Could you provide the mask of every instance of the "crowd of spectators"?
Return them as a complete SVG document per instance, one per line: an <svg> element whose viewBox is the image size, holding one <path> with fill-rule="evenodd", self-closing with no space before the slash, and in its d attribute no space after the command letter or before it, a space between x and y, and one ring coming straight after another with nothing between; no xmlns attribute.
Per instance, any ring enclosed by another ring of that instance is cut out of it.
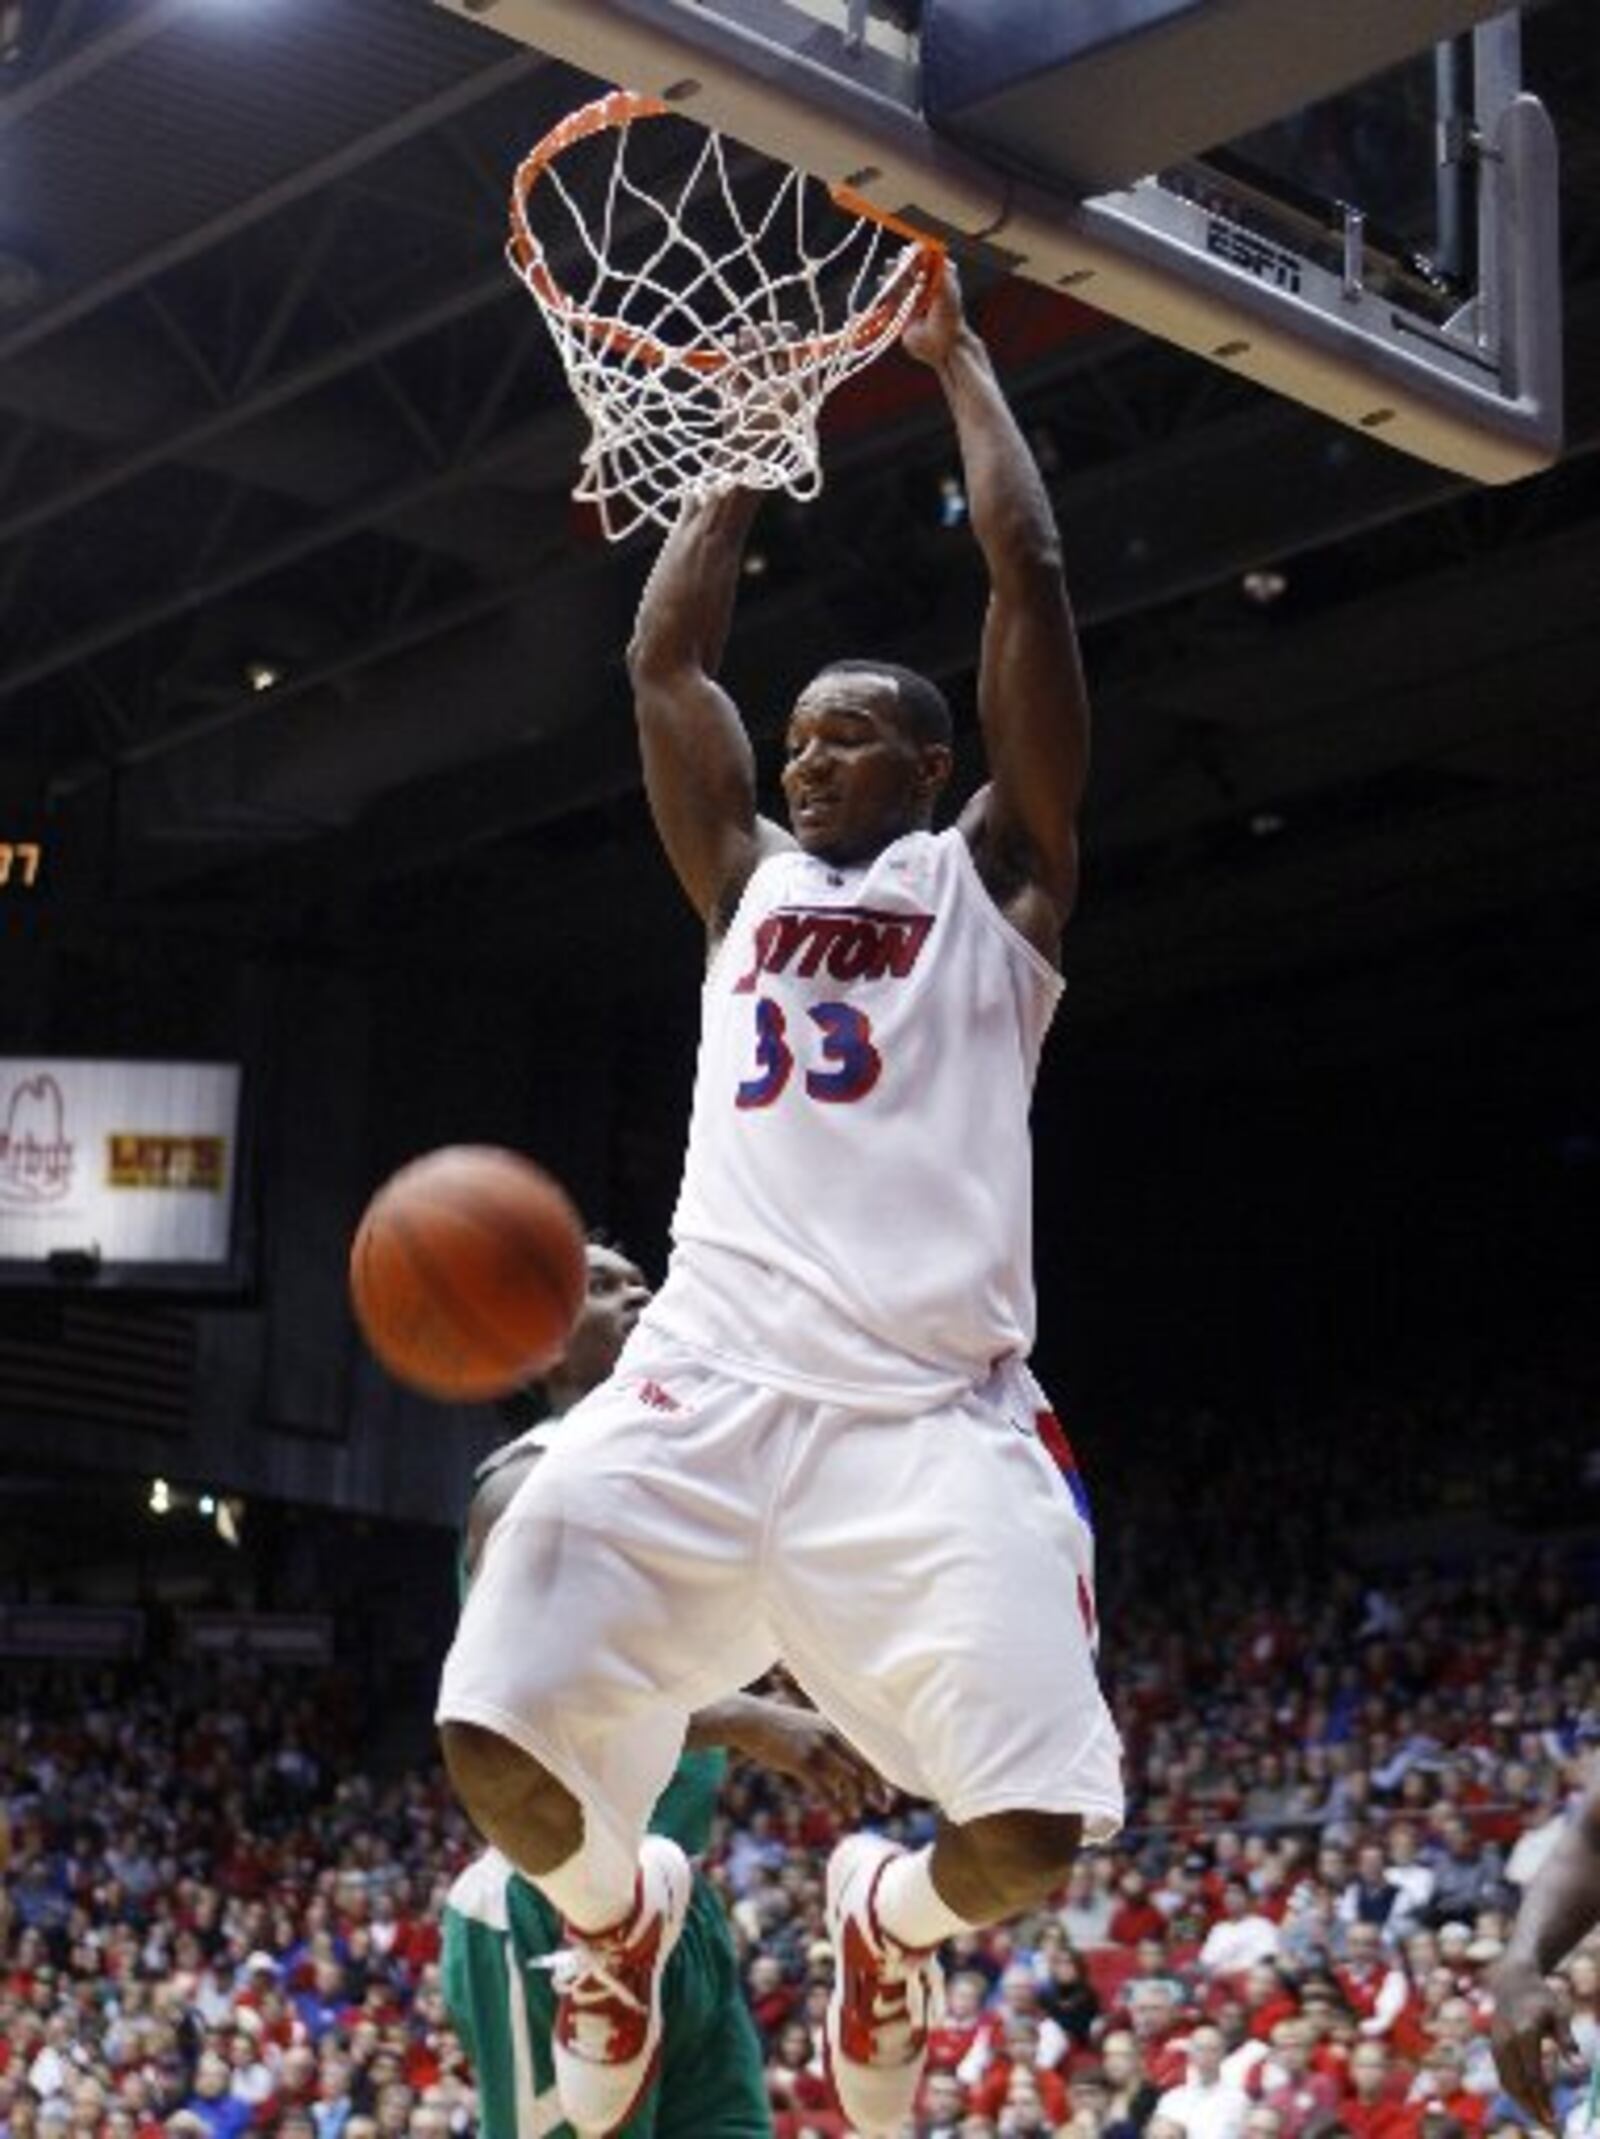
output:
<svg viewBox="0 0 1600 2139"><path fill-rule="evenodd" d="M439 1910L450 1873L474 1843L438 1773L378 1782L359 1768L359 1709L344 1681L239 1665L190 1664L132 1688L114 1676L44 1675L11 1690L0 1725L0 1772L8 1778L10 1859L0 1911L0 2139L239 2139L246 2131L299 2139L446 2139L473 2126L472 2079L443 2007L439 1978Z"/></svg>
<svg viewBox="0 0 1600 2139"><path fill-rule="evenodd" d="M1252 1574L1248 1555L1161 1549L1121 1590L1104 1668L1129 1755L1129 1825L1114 1846L1082 1860L1057 1905L1005 1930L956 1941L913 2139L1511 2139L1525 2120L1498 2088L1486 2041L1486 1984L1519 1892L1552 1842L1600 1742L1600 1616L1591 1569L1553 1553L1379 1581L1308 1555L1300 1583ZM263 1667L190 1665L164 1678L33 1674L0 1702L0 1772L13 1838L0 1908L0 2139L470 2139L477 2115L473 2079L440 1998L439 1911L449 1881L476 1845L436 1770L382 1778L362 1766L362 1706L349 1683ZM784 1783L740 1769L728 1786L707 1868L726 1897L766 2055L778 2139L847 2139L819 2054L830 1975L821 1881L833 1824ZM1573 2034L1587 2057L1600 2051L1600 1946L1561 1973ZM1572 2139L1588 2132L1580 2067L1555 2073ZM895 1823L909 1840L926 1833L926 1813L906 1806Z"/></svg>
<svg viewBox="0 0 1600 2139"><path fill-rule="evenodd" d="M1315 1593L1274 1595L1222 1579L1152 1590L1114 1640L1106 1671L1129 1754L1130 1822L1113 1849L1084 1857L1054 1909L947 1951L947 2016L935 2036L915 2139L1497 2139L1524 2131L1527 2119L1499 2089L1488 2047L1488 1981L1517 1902L1600 1755L1600 1610L1591 1568L1538 1555L1451 1576L1420 1572L1388 1587L1337 1574ZM816 1817L748 1773L729 1795L714 1863L745 1945L752 2002L772 2053L779 2139L840 2139L817 2049L830 1967L822 1920ZM1562 1969L1563 1998L1585 2057L1600 2053L1600 1940ZM1585 2066L1558 2069L1554 2092L1574 2139L1589 2139Z"/></svg>

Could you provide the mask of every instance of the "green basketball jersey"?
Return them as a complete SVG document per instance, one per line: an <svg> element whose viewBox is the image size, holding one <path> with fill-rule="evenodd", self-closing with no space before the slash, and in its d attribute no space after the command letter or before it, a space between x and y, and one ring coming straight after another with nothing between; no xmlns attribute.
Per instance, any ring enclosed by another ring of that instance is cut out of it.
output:
<svg viewBox="0 0 1600 2139"><path fill-rule="evenodd" d="M717 1802L728 1765L727 1754L718 1747L686 1750L657 1803L650 1822L651 1830L677 1842L691 1859L701 1858L710 1844Z"/></svg>

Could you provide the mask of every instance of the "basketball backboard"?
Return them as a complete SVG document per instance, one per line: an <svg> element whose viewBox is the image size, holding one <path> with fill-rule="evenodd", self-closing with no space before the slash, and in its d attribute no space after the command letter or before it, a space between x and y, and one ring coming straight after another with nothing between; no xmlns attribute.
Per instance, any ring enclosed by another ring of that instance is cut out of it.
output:
<svg viewBox="0 0 1600 2139"><path fill-rule="evenodd" d="M1259 35L1239 46L1236 89L1187 112L1172 49L1122 53L1115 94L1144 120L1119 147L1123 158L1159 157L1159 170L1119 169L1116 129L1098 127L1086 179L1082 127L1070 147L1070 70L1062 70L1060 153L1053 152L1048 83L1041 72L1014 149L994 105L925 116L931 76L922 42L941 0L527 0L435 0L604 81L660 97L737 141L856 191L909 222L981 245L1006 265L1428 461L1486 482L1508 482L1548 466L1560 449L1562 389L1556 144L1544 107L1521 90L1519 17L1481 22L1483 0L1395 0L1385 9L1328 10L1321 0L1274 0L1274 37L1342 16L1369 25L1362 59L1414 54L1352 90L1351 48L1283 69ZM1338 93L1293 112L1273 105L1273 83L1313 86L1320 71ZM1225 17L1251 0L1142 0L1146 11ZM1195 138L1224 113L1250 132L1220 145ZM1366 151L1375 138L1401 148L1375 161ZM1478 24L1433 47L1436 28Z"/></svg>

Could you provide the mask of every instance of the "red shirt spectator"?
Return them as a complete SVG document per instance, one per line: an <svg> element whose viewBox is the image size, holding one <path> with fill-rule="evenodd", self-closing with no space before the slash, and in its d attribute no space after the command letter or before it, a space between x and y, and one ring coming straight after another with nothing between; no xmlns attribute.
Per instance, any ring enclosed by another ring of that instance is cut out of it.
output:
<svg viewBox="0 0 1600 2139"><path fill-rule="evenodd" d="M1315 2040L1310 2024L1298 2017L1281 2021L1273 2032L1271 2061L1264 2071L1260 2097L1263 2103L1277 2111L1282 2123L1283 2139L1298 2139L1308 2124L1320 2116L1336 2110L1341 2096L1338 2082L1310 2067Z"/></svg>
<svg viewBox="0 0 1600 2139"><path fill-rule="evenodd" d="M825 2073L818 2067L815 2044L810 2029L803 2020L793 2019L783 2024L766 2068L768 2096L774 2111L839 2113L839 2104Z"/></svg>
<svg viewBox="0 0 1600 2139"><path fill-rule="evenodd" d="M1114 1944L1134 1946L1143 1938L1165 1939L1167 1921L1161 1910L1150 1897L1143 1874L1133 1867L1123 1874L1118 1886L1118 1903L1112 1913L1108 1927L1108 1936Z"/></svg>
<svg viewBox="0 0 1600 2139"><path fill-rule="evenodd" d="M1419 2130L1423 2116L1439 2110L1457 2119L1469 2135L1483 2131L1489 2099L1468 2090L1464 2083L1464 2059L1457 2044L1441 2041L1433 2044L1410 2092L1409 2105L1414 2121L1413 2130Z"/></svg>
<svg viewBox="0 0 1600 2139"><path fill-rule="evenodd" d="M984 1978L973 1971L962 1969L947 1979L944 2011L939 2023L929 2031L928 2070L953 2070L961 2064L971 2050L982 2025L982 2010L987 1987Z"/></svg>
<svg viewBox="0 0 1600 2139"><path fill-rule="evenodd" d="M795 1986L785 1979L782 1963L776 1956L758 1952L750 1962L747 1977L748 2000L758 2030L764 2042L773 2042L782 2027L794 2013L798 1996Z"/></svg>
<svg viewBox="0 0 1600 2139"><path fill-rule="evenodd" d="M1413 2119L1403 2100L1404 2082L1393 2071L1388 2051L1380 2040L1370 2039L1358 2043L1350 2054L1347 2089L1338 2106L1339 2121L1354 2139L1410 2139Z"/></svg>
<svg viewBox="0 0 1600 2139"><path fill-rule="evenodd" d="M1268 1961L1251 1966L1245 1974L1242 1992L1247 2032L1255 2040L1271 2043L1276 2027L1298 2014L1298 2003L1275 1966Z"/></svg>
<svg viewBox="0 0 1600 2139"><path fill-rule="evenodd" d="M1060 2074L1037 2066L1039 2040L1037 2024L1029 2017L1018 2015L1010 2018L1004 2048L989 2061L980 2079L969 2090L969 2103L973 2112L998 2119L1010 2096L1012 2076L1019 2069L1029 2074L1051 2126L1064 2122L1069 2112L1067 2088Z"/></svg>
<svg viewBox="0 0 1600 2139"><path fill-rule="evenodd" d="M1344 1960L1334 1968L1334 1979L1356 2018L1362 2036L1386 2036L1391 2032L1410 1999L1410 1988L1403 1973L1391 1964L1382 1950L1382 1934L1376 1925L1357 1921L1346 1926Z"/></svg>

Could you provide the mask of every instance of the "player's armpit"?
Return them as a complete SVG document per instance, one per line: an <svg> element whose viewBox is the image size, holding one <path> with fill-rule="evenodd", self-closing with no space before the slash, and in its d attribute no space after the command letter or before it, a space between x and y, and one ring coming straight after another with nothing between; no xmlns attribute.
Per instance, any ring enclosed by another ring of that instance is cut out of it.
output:
<svg viewBox="0 0 1600 2139"><path fill-rule="evenodd" d="M958 822L981 880L997 907L1026 940L1053 964L1059 961L1063 926L1075 900L1077 884L1077 841L1071 834L1067 869L1053 868L1048 889L1037 852L1023 827L1007 823L993 804L993 784L980 789L965 807Z"/></svg>

